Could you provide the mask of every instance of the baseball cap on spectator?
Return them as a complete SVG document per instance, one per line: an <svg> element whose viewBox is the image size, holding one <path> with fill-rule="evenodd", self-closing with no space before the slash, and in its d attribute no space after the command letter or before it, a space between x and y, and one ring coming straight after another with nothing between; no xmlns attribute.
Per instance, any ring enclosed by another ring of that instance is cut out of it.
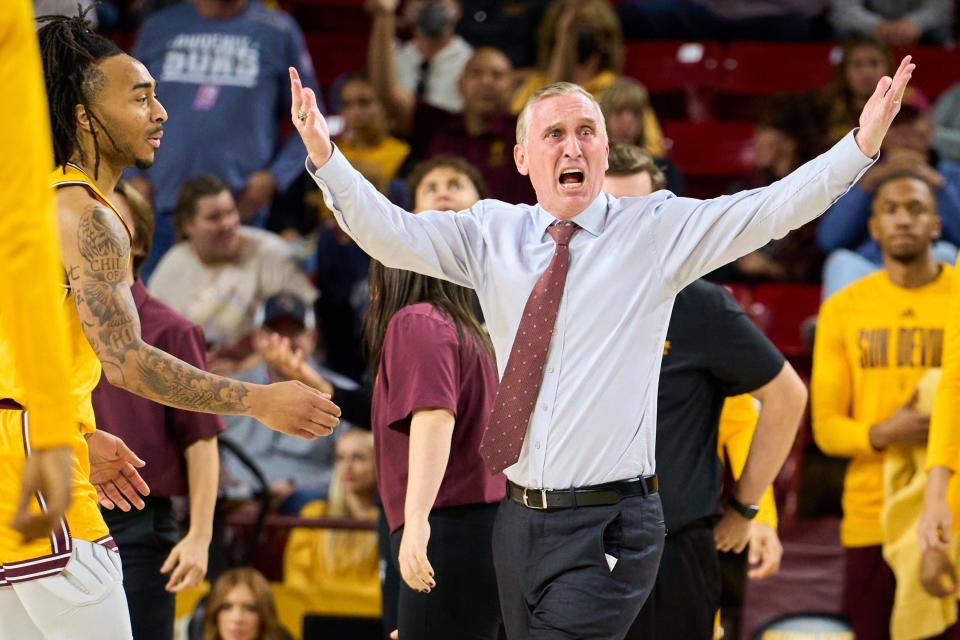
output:
<svg viewBox="0 0 960 640"><path fill-rule="evenodd" d="M277 330L284 321L295 322L302 328L311 328L310 310L304 300L292 292L281 292L270 297L264 302L262 326L272 329Z"/></svg>

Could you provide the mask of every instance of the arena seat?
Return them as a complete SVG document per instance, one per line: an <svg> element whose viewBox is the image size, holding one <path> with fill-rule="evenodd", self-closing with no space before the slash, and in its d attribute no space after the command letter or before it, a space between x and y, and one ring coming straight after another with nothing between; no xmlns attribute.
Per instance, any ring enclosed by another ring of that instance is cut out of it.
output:
<svg viewBox="0 0 960 640"><path fill-rule="evenodd" d="M710 108L713 82L712 78L718 67L723 50L721 44L710 42L657 41L627 41L624 74L640 81L651 94L651 101L660 118L703 120L713 117Z"/></svg>
<svg viewBox="0 0 960 640"><path fill-rule="evenodd" d="M833 73L831 55L837 49L835 45L798 43L780 44L749 42L734 42L726 49L714 78L715 88L713 110L717 118L723 120L752 120L756 118L759 106L764 98L781 93L809 92L821 89L829 84Z"/></svg>
<svg viewBox="0 0 960 640"><path fill-rule="evenodd" d="M632 41L626 43L626 54L624 74L635 78L644 84L651 93L682 91L691 86L711 86L711 77L719 65L723 51L720 44L711 42L657 41Z"/></svg>
<svg viewBox="0 0 960 640"><path fill-rule="evenodd" d="M371 26L370 16L364 8L364 0L293 0L284 4L284 8L293 16L304 31L310 33L350 34L368 36Z"/></svg>
<svg viewBox="0 0 960 640"><path fill-rule="evenodd" d="M782 284L760 284L754 288L753 299L748 311L751 317L784 355L791 357L808 355L801 331L802 324L809 318L817 314L821 297L821 287L814 285Z"/></svg>
<svg viewBox="0 0 960 640"><path fill-rule="evenodd" d="M723 286L734 298L741 307L745 310L747 310L752 302L752 288L749 284L741 283L724 283Z"/></svg>
<svg viewBox="0 0 960 640"><path fill-rule="evenodd" d="M894 58L898 61L905 55L912 55L917 66L910 83L917 87L932 101L956 82L960 81L960 49L929 46L901 48L894 51Z"/></svg>
<svg viewBox="0 0 960 640"><path fill-rule="evenodd" d="M754 129L752 123L736 122L708 122L698 123L683 121L666 121L663 125L668 154L676 163L685 176L739 176L750 172L753 167L751 144Z"/></svg>
<svg viewBox="0 0 960 640"><path fill-rule="evenodd" d="M751 42L734 42L729 45L724 53L715 78L716 87L719 92L763 96L786 92L811 91L820 89L829 84L833 73L831 56L836 46L829 43L801 43L779 44Z"/></svg>
<svg viewBox="0 0 960 640"><path fill-rule="evenodd" d="M306 35L306 43L314 64L318 82L323 87L330 86L341 74L352 71L366 69L367 34L342 33L338 34L330 33L318 34L312 32Z"/></svg>

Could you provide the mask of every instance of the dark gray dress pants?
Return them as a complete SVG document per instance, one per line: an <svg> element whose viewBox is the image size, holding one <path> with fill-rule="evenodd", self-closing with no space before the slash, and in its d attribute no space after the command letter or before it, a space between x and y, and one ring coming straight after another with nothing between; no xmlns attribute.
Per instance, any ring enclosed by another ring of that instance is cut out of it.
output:
<svg viewBox="0 0 960 640"><path fill-rule="evenodd" d="M529 509L507 498L501 503L494 527L494 559L503 618L508 640L620 640L624 637L649 594L655 580L664 543L665 529L659 493L626 498L616 505L583 507L545 511Z"/></svg>

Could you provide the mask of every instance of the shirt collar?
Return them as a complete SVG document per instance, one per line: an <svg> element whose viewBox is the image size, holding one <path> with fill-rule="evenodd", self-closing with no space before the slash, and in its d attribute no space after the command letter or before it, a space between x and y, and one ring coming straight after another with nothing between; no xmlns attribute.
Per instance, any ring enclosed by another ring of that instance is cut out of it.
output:
<svg viewBox="0 0 960 640"><path fill-rule="evenodd" d="M572 219L578 226L594 236L599 236L604 227L607 208L607 196L601 192L587 208ZM544 234L547 228L559 219L537 204L537 219L538 227Z"/></svg>

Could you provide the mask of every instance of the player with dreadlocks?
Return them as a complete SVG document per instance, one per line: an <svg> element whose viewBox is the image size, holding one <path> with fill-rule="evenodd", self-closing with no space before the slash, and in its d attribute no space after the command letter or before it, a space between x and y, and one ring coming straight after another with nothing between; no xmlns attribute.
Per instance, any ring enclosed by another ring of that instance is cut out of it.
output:
<svg viewBox="0 0 960 640"><path fill-rule="evenodd" d="M82 14L74 17L46 16L38 35L48 97L56 168L52 176L66 282L74 303L66 305L73 376L65 396L77 398L73 447L74 480L71 503L61 524L50 537L21 543L10 529L0 528L0 583L13 586L0 601L0 637L19 638L125 640L132 634L121 582L120 562L96 502L107 504L144 506L138 494L148 492L132 465L143 463L117 439L96 430L90 396L103 372L112 384L162 404L193 411L252 416L274 430L306 438L329 435L338 422L339 409L324 396L299 382L253 385L209 374L143 342L135 304L125 276L131 253L129 227L108 198L126 167L151 166L167 115L156 97L156 83L144 66L104 38L91 31ZM0 423L0 461L27 458L31 439L27 421ZM17 371L0 358L0 380L17 378ZM8 480L6 464L0 467L0 487ZM38 496L36 510L44 509Z"/></svg>

